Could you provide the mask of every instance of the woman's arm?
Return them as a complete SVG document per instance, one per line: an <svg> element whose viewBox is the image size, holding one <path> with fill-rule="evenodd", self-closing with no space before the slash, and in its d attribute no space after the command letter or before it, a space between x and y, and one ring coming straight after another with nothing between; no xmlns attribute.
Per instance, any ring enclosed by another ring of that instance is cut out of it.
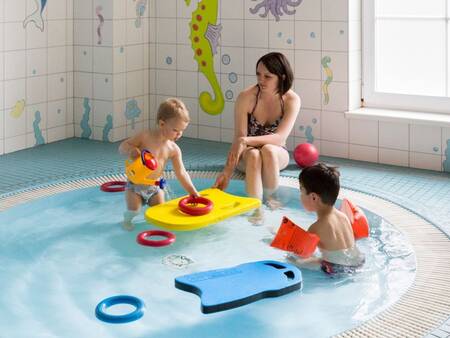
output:
<svg viewBox="0 0 450 338"><path fill-rule="evenodd" d="M199 195L191 180L191 179L184 166L182 159L182 154L180 148L174 143L175 147L173 153L171 157L174 170L177 178L180 182L184 189L192 196L199 196Z"/></svg>
<svg viewBox="0 0 450 338"><path fill-rule="evenodd" d="M276 133L268 135L260 136L251 136L241 137L236 141L246 144L247 146L258 147L267 144L271 144L279 146L284 146L288 137L290 134L293 128L299 112L301 104L300 98L294 91L290 91L288 97L285 102L284 111L284 115L277 129Z"/></svg>

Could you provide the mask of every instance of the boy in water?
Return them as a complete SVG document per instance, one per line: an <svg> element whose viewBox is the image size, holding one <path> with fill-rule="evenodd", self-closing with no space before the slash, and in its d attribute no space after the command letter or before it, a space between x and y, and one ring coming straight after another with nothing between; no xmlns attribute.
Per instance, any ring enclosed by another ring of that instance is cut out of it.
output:
<svg viewBox="0 0 450 338"><path fill-rule="evenodd" d="M322 255L320 264L323 271L327 273L339 273L354 272L355 269L363 264L365 260L364 256L359 250L356 245L352 227L349 220L345 214L335 208L334 206L340 190L339 173L336 168L320 163L313 166L303 169L299 176L300 189L301 193L301 201L306 210L317 213L317 221L309 227L308 232L316 234L320 237L320 241L318 245Z"/></svg>
<svg viewBox="0 0 450 338"><path fill-rule="evenodd" d="M120 153L134 159L140 156L143 149L149 150L156 160L158 164L156 170L151 173L148 178L158 180L162 175L168 159L172 161L174 171L178 180L186 191L192 196L199 196L183 164L181 150L175 142L181 137L190 120L188 111L183 102L175 98L169 98L160 104L157 114L157 128L152 130L146 130L122 142L119 147ZM127 210L124 215L123 227L128 230L133 230L132 218L138 215L143 202L151 206L159 204L164 202L164 193L157 185L138 185L128 182L126 192L126 198Z"/></svg>

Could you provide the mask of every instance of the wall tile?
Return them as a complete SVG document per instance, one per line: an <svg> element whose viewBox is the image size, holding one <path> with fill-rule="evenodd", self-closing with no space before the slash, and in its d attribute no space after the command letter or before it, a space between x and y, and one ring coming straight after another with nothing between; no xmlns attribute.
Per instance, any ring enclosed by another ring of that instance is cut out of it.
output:
<svg viewBox="0 0 450 338"><path fill-rule="evenodd" d="M378 126L378 121L353 119L349 119L349 142L353 144L360 145L370 146L374 147L378 147L378 137L379 133Z"/></svg>
<svg viewBox="0 0 450 338"><path fill-rule="evenodd" d="M409 166L409 152L407 151L398 150L383 148L379 148L379 162L381 163L399 166Z"/></svg>
<svg viewBox="0 0 450 338"><path fill-rule="evenodd" d="M441 128L432 126L410 125L410 151L415 152L420 152L432 154L442 154L441 144L442 140Z"/></svg>
<svg viewBox="0 0 450 338"><path fill-rule="evenodd" d="M401 123L397 123L379 121L379 146L383 148L403 150L409 151L409 128L407 124Z"/></svg>

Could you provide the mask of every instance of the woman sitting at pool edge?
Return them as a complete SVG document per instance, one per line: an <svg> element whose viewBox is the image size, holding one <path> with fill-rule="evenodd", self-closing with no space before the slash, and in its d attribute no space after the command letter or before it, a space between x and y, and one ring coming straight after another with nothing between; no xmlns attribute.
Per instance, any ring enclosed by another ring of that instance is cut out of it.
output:
<svg viewBox="0 0 450 338"><path fill-rule="evenodd" d="M289 153L285 147L287 139L292 130L300 109L301 102L299 96L291 89L293 81L293 72L287 59L282 53L272 52L261 57L256 65L257 84L243 90L239 95L235 104L235 134L224 170L217 178L214 186L222 190L226 189L235 168L245 173L246 191L249 196L261 199L264 197L269 201L278 187L279 181L279 172L289 164Z"/></svg>

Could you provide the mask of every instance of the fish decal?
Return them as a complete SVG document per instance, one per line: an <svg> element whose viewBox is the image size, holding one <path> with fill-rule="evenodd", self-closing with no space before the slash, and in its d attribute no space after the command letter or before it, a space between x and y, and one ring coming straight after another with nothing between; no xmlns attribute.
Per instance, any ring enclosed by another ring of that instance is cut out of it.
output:
<svg viewBox="0 0 450 338"><path fill-rule="evenodd" d="M23 22L23 27L25 28L28 24L29 22L33 22L37 28L38 28L42 31L44 31L44 22L42 16L42 14L44 10L47 3L47 0L35 0L36 4L36 9L34 12L27 16Z"/></svg>

